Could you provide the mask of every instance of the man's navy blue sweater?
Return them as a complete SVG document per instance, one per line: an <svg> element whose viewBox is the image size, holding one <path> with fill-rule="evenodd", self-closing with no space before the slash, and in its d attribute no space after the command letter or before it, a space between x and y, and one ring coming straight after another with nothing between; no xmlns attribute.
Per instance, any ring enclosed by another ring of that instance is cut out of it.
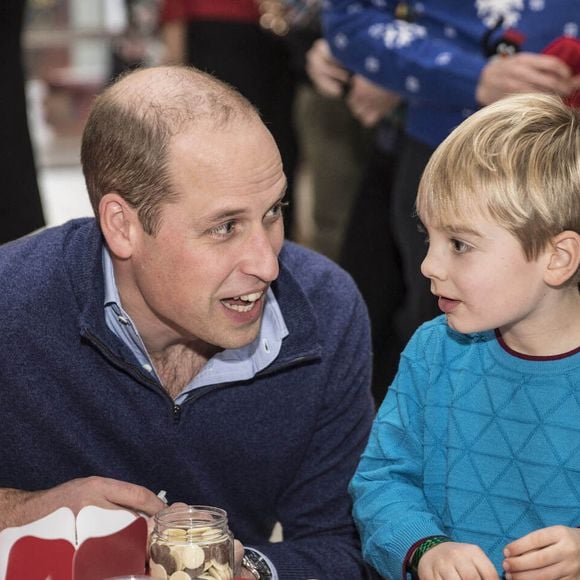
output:
<svg viewBox="0 0 580 580"><path fill-rule="evenodd" d="M0 247L0 306L2 313L2 344L0 348L0 486L28 490L46 489L75 478L97 475L141 484L155 492L166 489L170 502L215 505L227 510L232 531L245 545L256 547L272 560L282 580L312 578L353 579L365 577L346 488L367 439L374 408L369 394L370 344L366 309L351 279L329 260L288 242L280 255L281 271L273 289L290 332L276 360L250 381L211 385L195 391L178 407L161 386L142 369L132 354L106 326L103 307L102 238L94 219L76 221ZM284 543L269 544L268 539L276 521L283 523Z"/></svg>

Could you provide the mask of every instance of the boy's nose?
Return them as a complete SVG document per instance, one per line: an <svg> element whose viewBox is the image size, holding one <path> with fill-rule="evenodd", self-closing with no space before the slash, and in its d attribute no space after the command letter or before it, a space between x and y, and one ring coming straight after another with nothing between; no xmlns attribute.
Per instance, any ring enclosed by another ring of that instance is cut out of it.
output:
<svg viewBox="0 0 580 580"><path fill-rule="evenodd" d="M420 268L422 275L429 279L444 279L446 276L442 260L436 257L434 249L430 246Z"/></svg>

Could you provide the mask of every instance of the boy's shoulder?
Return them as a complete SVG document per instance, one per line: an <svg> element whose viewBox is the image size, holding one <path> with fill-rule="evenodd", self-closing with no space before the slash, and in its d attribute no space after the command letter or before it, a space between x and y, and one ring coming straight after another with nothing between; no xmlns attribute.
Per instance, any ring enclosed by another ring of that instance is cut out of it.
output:
<svg viewBox="0 0 580 580"><path fill-rule="evenodd" d="M441 315L431 320L424 323L417 329L407 345L404 352L408 355L416 355L419 351L422 357L430 358L451 355L455 352L459 352L469 348L495 339L494 331L484 331L476 333L465 334L457 331L450 327L448 323L445 315Z"/></svg>

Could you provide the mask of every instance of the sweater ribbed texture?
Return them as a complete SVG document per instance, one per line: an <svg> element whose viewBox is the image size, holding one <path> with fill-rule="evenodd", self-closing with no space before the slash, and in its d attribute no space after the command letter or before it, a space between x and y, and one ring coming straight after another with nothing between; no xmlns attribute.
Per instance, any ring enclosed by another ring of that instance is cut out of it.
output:
<svg viewBox="0 0 580 580"><path fill-rule="evenodd" d="M537 361L518 358L503 349L492 332L475 335L462 335L449 329L443 316L419 328L404 351L399 372L377 416L369 442L351 486L355 502L355 518L361 531L364 553L380 572L390 578L400 577L402 563L409 548L418 539L437 534L449 535L453 540L480 545L501 573L502 551L506 544L536 529L558 524L580 526L580 352L561 359Z"/></svg>
<svg viewBox="0 0 580 580"><path fill-rule="evenodd" d="M3 345L0 351L0 486L31 490L47 489L74 478L98 475L140 484L155 492L167 490L168 501L218 506L228 511L230 527L237 538L267 555L278 569L280 580L314 578L351 580L365 576L347 488L367 438L374 411L370 391L370 343L368 317L362 300L349 276L324 257L288 242L282 252L280 277L272 287L289 330L276 361L252 380L214 385L194 391L175 414L172 398L142 370L130 351L106 326L103 309L102 240L94 220L79 220L0 248L0 307L2 314ZM282 523L285 542L278 544L267 543L276 520Z"/></svg>

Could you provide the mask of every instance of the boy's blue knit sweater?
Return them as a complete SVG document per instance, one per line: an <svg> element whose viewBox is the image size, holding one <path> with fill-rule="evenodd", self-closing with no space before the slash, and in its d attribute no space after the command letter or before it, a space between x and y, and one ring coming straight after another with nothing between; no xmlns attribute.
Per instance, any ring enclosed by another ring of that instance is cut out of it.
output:
<svg viewBox="0 0 580 580"><path fill-rule="evenodd" d="M519 357L503 348L492 332L474 335L463 335L450 330L443 316L421 326L405 349L398 374L377 416L369 442L351 485L355 503L355 519L361 531L364 556L387 578L401 577L403 563L408 550L417 541L431 535L446 535L457 541L476 544L490 557L501 576L502 550L506 544L536 529L558 524L574 527L580 525L580 349L560 359L532 360Z"/></svg>
<svg viewBox="0 0 580 580"><path fill-rule="evenodd" d="M156 493L165 488L169 501L218 506L227 510L231 529L237 538L267 555L276 566L280 579L328 578L349 580L365 576L347 488L368 435L374 409L369 391L370 363L369 326L365 306L351 279L331 261L296 245L286 244L280 256L281 272L273 288L289 331L277 359L254 379L239 383L216 384L196 389L179 407L140 365L126 346L105 325L101 236L94 220L80 220L0 247L0 309L2 313L0 360L0 487L34 490L50 488L71 479L95 474L141 484ZM276 520L283 524L284 543L267 543Z"/></svg>

